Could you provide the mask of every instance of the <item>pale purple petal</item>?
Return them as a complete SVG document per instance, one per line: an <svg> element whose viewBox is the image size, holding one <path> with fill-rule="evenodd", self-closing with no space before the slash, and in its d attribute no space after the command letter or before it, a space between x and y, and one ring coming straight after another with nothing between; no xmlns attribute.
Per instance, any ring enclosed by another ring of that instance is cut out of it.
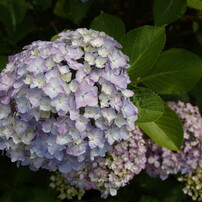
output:
<svg viewBox="0 0 202 202"><path fill-rule="evenodd" d="M82 132L86 129L88 121L88 119L84 117L81 116L77 121L76 119L75 127L81 132Z"/></svg>
<svg viewBox="0 0 202 202"><path fill-rule="evenodd" d="M52 77L46 85L42 88L45 94L49 96L52 99L56 97L59 93L63 93L64 92L59 79L55 77Z"/></svg>
<svg viewBox="0 0 202 202"><path fill-rule="evenodd" d="M68 97L64 94L59 94L58 96L51 101L51 105L56 108L57 111L61 111L59 110L66 112L69 110L69 104Z"/></svg>

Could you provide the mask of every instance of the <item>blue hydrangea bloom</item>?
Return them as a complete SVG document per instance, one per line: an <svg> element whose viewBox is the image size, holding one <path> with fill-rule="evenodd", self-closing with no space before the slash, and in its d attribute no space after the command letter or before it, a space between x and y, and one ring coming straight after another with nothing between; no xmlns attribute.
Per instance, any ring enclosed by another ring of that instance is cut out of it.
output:
<svg viewBox="0 0 202 202"><path fill-rule="evenodd" d="M104 156L113 143L129 138L129 131L134 130L134 123L137 118L137 109L130 101L130 97L134 94L127 89L127 85L131 82L126 71L130 67L127 63L129 58L120 51L121 45L111 37L102 32L84 29L78 29L75 31L68 31L58 34L60 38L53 42L45 41L37 41L25 47L23 51L9 58L9 62L5 69L1 72L0 81L0 149L5 150L7 154L13 162L17 161L24 165L29 165L31 169L36 170L40 168L44 168L53 171L58 170L63 173L67 173L73 170L79 170L83 168L86 162L93 161L95 157Z"/></svg>

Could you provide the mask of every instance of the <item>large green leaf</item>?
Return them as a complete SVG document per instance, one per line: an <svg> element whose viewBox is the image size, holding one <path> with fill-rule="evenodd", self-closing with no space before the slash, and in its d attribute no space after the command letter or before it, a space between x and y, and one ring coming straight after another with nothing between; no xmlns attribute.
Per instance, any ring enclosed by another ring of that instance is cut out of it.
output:
<svg viewBox="0 0 202 202"><path fill-rule="evenodd" d="M94 0L89 0L89 1L85 3L81 2L81 0L58 0L54 9L54 14L55 14L61 17L66 18L70 20L75 24L79 25L86 16L89 9L93 1Z"/></svg>
<svg viewBox="0 0 202 202"><path fill-rule="evenodd" d="M112 15L102 12L101 13L101 14L95 18L92 22L90 26L90 28L100 31L104 31L107 34L113 37L114 38L119 41L125 33L125 26L122 20Z"/></svg>
<svg viewBox="0 0 202 202"><path fill-rule="evenodd" d="M162 53L159 59L153 67L144 77L138 80L148 87L161 94L184 94L192 89L197 82L199 81L202 76L202 59L198 56L186 50L180 49L171 49Z"/></svg>
<svg viewBox="0 0 202 202"><path fill-rule="evenodd" d="M164 46L166 37L165 34L165 28L163 27L148 26L144 26L137 29L135 29L131 31L126 34L122 41L123 48L123 52L130 57L130 64L131 66L129 70L129 74L132 80L140 76L142 76L150 69L157 59L161 52Z"/></svg>
<svg viewBox="0 0 202 202"><path fill-rule="evenodd" d="M11 35L15 32L16 26L22 22L25 16L26 10L27 9L26 6L25 0L1 0L0 3L0 18L1 22L5 25L7 32Z"/></svg>
<svg viewBox="0 0 202 202"><path fill-rule="evenodd" d="M186 10L186 1L184 0L155 0L154 3L153 11L154 15L154 19L155 25L161 26L162 25L168 24L173 22L180 18L185 12Z"/></svg>
<svg viewBox="0 0 202 202"><path fill-rule="evenodd" d="M194 8L198 10L202 10L202 0L187 0L187 5L192 8Z"/></svg>
<svg viewBox="0 0 202 202"><path fill-rule="evenodd" d="M165 104L164 108L164 112L162 116L157 120L152 122L144 123L138 123L139 127L154 141L158 144L171 150L178 151L179 151L183 140L183 131L182 124L180 120L174 111L169 108L167 104Z"/></svg>
<svg viewBox="0 0 202 202"><path fill-rule="evenodd" d="M8 58L9 57L0 55L0 70L4 69L6 65L8 62Z"/></svg>
<svg viewBox="0 0 202 202"><path fill-rule="evenodd" d="M134 92L135 93L132 99L132 101L138 109L138 121L136 122L149 122L157 120L161 116L163 115L164 109L164 104L162 100L159 96L149 89L143 88L136 88L135 87Z"/></svg>

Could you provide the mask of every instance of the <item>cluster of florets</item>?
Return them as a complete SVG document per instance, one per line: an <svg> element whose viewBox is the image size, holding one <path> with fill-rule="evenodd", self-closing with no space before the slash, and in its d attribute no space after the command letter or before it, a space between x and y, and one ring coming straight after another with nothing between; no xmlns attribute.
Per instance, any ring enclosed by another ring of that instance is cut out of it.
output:
<svg viewBox="0 0 202 202"><path fill-rule="evenodd" d="M7 154L13 162L18 161L23 165L28 165L35 170L41 167L53 171L58 170L63 173L67 173L73 170L78 170L83 168L86 162L93 160L96 157L103 157L113 143L129 138L129 131L134 128L134 123L137 118L137 108L131 103L129 98L133 95L132 91L127 90L127 84L131 82L127 73L128 63L128 58L120 51L121 45L111 37L102 32L84 29L78 29L75 31L68 31L58 34L60 38L52 42L38 41L26 46L24 51L9 58L9 63L0 75L0 150L6 150Z"/></svg>
<svg viewBox="0 0 202 202"><path fill-rule="evenodd" d="M146 158L146 150L145 143L142 136L143 136L142 132L136 127L135 130L130 132L130 138L113 145L111 149L107 153L105 157L98 159L94 162L88 164L83 170L77 171L72 171L67 174L62 174L65 180L65 183L74 187L81 188L79 189L83 190L95 189L100 191L102 195L101 195L104 199L109 195L113 196L117 194L117 190L121 187L125 186L133 177L141 172L141 170L145 168ZM64 192L68 199L68 189L59 190L64 197ZM50 185L57 188L57 182L53 181Z"/></svg>
<svg viewBox="0 0 202 202"><path fill-rule="evenodd" d="M175 152L159 146L149 140L148 142L147 161L146 170L150 176L160 176L162 180L167 178L169 174L176 174L179 172L182 174L191 173L195 169L196 169L202 159L202 118L199 111L198 107L195 107L188 103L187 104L180 102L176 103L172 102L169 102L169 106L178 114L181 119L183 123L184 133L184 141L181 148L181 152Z"/></svg>
<svg viewBox="0 0 202 202"><path fill-rule="evenodd" d="M201 163L191 174L187 174L177 179L181 182L185 182L186 183L184 189L183 187L183 192L188 195L192 197L193 200L202 201L202 161Z"/></svg>
<svg viewBox="0 0 202 202"><path fill-rule="evenodd" d="M60 172L55 172L55 174L50 177L51 180L50 187L54 189L61 194L58 195L58 198L62 200L65 199L71 200L72 199L77 197L80 201L81 199L85 193L85 190L79 188L75 186L71 185L67 183L66 184L66 179L61 176Z"/></svg>

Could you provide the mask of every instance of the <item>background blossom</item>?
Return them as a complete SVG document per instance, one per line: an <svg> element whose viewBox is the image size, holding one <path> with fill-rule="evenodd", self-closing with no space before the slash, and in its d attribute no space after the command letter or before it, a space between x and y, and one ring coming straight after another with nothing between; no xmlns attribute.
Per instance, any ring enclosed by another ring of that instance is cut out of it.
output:
<svg viewBox="0 0 202 202"><path fill-rule="evenodd" d="M185 103L179 101L178 103L173 102L169 102L169 106L178 114L181 119L183 123L184 133L184 140L183 144L181 148L181 152L175 152L159 146L148 139L147 163L146 170L149 175L154 176L160 176L162 180L167 178L169 174L176 174L179 172L182 174L190 173L197 168L197 167L202 160L201 155L202 157L202 118L197 107L192 106L190 103L185 104Z"/></svg>
<svg viewBox="0 0 202 202"><path fill-rule="evenodd" d="M189 173L177 179L181 182L185 182L185 188L184 186L183 191L186 195L187 194L192 197L193 200L202 201L202 164L199 164L197 168L190 174Z"/></svg>

